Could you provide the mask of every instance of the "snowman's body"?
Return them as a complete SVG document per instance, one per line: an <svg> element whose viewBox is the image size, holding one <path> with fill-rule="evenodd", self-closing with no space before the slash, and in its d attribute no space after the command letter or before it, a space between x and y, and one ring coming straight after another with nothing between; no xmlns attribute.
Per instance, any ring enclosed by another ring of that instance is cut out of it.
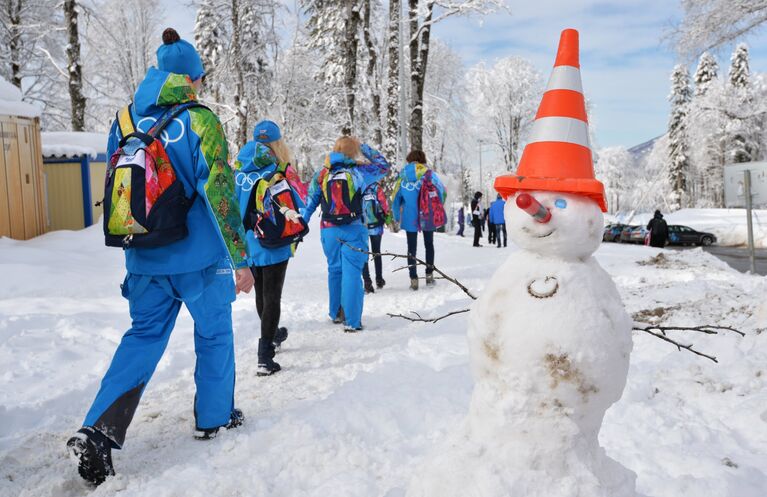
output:
<svg viewBox="0 0 767 497"><path fill-rule="evenodd" d="M601 241L602 213L591 199L574 195L534 192L533 196L553 213L550 223L540 224L515 206L512 198L507 202L506 217L512 239L520 248L499 268L471 310L469 340L472 370L476 383L467 421L414 477L408 497L480 496L485 497L627 497L635 495L635 475L605 455L596 438L606 410L621 397L627 376L631 347L631 320L626 313L614 283L592 256Z"/></svg>

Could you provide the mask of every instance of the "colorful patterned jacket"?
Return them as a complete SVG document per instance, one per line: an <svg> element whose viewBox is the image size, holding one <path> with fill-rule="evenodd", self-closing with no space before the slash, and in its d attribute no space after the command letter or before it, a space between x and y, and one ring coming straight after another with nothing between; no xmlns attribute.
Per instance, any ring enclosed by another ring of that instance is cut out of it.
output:
<svg viewBox="0 0 767 497"><path fill-rule="evenodd" d="M419 196L423 177L429 169L426 165L419 163L408 163L402 170L396 183L392 199L392 214L394 221L399 222L402 229L409 232L419 232ZM432 171L432 180L439 193L443 205L446 198L446 190L440 178L436 173Z"/></svg>
<svg viewBox="0 0 767 497"><path fill-rule="evenodd" d="M241 218L245 217L249 201L254 188L259 188L259 180L266 178L272 184L284 178L298 195L301 201L296 210L303 208L308 189L301 181L296 171L290 164L286 165L284 174L276 172L278 168L277 159L274 154L266 145L253 141L248 141L239 152L235 164L235 172L236 194L239 201ZM259 267L277 264L289 259L294 254L295 244L276 248L263 247L260 242L255 236L252 230L246 230L246 237L248 252L249 265ZM266 182L261 182L263 186L267 186Z"/></svg>
<svg viewBox="0 0 767 497"><path fill-rule="evenodd" d="M363 212L366 223L371 223L369 209L373 208L375 202L379 204L386 223L391 222L391 213L386 195L379 183L374 183L365 190L363 200ZM383 234L384 230L384 226L382 224L381 226L369 227L368 230L370 236L378 236ZM365 200L369 194L375 196L375 201L370 201Z"/></svg>
<svg viewBox="0 0 767 497"><path fill-rule="evenodd" d="M161 133L161 138L178 178L182 181L189 199L197 192L196 199L187 217L188 237L168 245L155 248L132 248L125 251L127 270L133 274L160 275L176 274L200 270L210 266L227 257L234 269L248 266L244 231L235 194L234 173L228 164L228 147L222 127L216 115L205 108L193 108L184 112ZM197 96L188 76L169 73L151 67L136 92L131 110L131 117L136 128L145 132L173 105L195 101ZM122 136L117 119L113 124L109 135L108 150L109 157L115 152Z"/></svg>
<svg viewBox="0 0 767 497"><path fill-rule="evenodd" d="M340 169L348 169L355 189L350 195L361 195L370 185L379 181L387 174L391 166L382 155L367 144L364 144L359 148L369 163L359 163L339 152L332 152L326 157L324 166L315 173L309 187L306 209L302 212L304 219L308 222L316 209L321 205L321 199L324 194L323 187L329 174ZM334 227L334 224L323 220L321 224L321 228ZM364 221L361 218L353 223L360 224Z"/></svg>

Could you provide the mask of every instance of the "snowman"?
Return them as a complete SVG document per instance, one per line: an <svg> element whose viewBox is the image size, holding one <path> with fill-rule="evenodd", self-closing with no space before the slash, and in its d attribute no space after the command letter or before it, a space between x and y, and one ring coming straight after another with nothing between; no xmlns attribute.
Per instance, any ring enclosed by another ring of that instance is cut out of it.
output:
<svg viewBox="0 0 767 497"><path fill-rule="evenodd" d="M606 410L621 397L626 381L632 344L631 323L613 281L592 256L601 243L605 205L603 185L594 178L578 58L578 32L570 29L563 31L554 68L516 175L498 177L494 186L507 200L505 214L512 240L518 248L497 271L471 310L469 329L470 359L475 386L467 419L461 427L449 436L444 445L416 471L407 497L635 497L635 474L607 456L599 444L598 435Z"/></svg>

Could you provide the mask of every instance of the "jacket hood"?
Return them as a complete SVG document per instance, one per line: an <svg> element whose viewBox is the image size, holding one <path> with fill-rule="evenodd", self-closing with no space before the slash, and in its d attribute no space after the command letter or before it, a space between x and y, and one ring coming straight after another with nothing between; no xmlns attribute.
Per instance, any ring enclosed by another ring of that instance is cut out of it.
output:
<svg viewBox="0 0 767 497"><path fill-rule="evenodd" d="M243 172L250 172L257 171L265 167L277 164L278 160L272 150L268 147L258 142L250 141L245 144L240 150L237 157L239 165L239 170Z"/></svg>
<svg viewBox="0 0 767 497"><path fill-rule="evenodd" d="M161 108L198 100L196 92L189 77L185 75L177 74L161 71L153 66L148 71L144 79L139 85L134 97L134 109L140 115L149 115L157 113Z"/></svg>
<svg viewBox="0 0 767 497"><path fill-rule="evenodd" d="M357 165L356 161L348 157L344 154L339 152L332 152L326 156L325 167L332 170L335 169L347 167L352 167Z"/></svg>
<svg viewBox="0 0 767 497"><path fill-rule="evenodd" d="M662 213L659 211L655 211L654 216L655 219L662 219L663 217Z"/></svg>
<svg viewBox="0 0 767 497"><path fill-rule="evenodd" d="M403 181L412 182L416 182L420 180L428 170L427 166L421 163L411 162L406 164L401 173L400 172L400 176Z"/></svg>

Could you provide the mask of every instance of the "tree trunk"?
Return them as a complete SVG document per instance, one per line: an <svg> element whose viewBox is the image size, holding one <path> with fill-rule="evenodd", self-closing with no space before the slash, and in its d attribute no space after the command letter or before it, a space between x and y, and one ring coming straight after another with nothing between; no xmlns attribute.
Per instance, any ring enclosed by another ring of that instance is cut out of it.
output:
<svg viewBox="0 0 767 497"><path fill-rule="evenodd" d="M399 99L399 63L399 48L400 38L399 34L401 5L400 0L390 0L389 5L388 50L387 104L386 125L386 138L383 148L383 153L389 160L393 160L397 155L398 129L400 123L398 119Z"/></svg>
<svg viewBox="0 0 767 497"><path fill-rule="evenodd" d="M83 94L82 66L80 59L80 50L77 5L77 0L64 0L63 5L68 37L68 42L66 50L68 65L68 84L70 97L71 111L71 126L73 131L83 131L85 128L85 117L86 99Z"/></svg>
<svg viewBox="0 0 767 497"><path fill-rule="evenodd" d="M423 96L428 62L431 22L433 14L434 0L427 0L427 11L419 37L418 32L419 28L418 15L418 0L409 0L410 12L410 30L411 84L411 113L409 131L409 138L412 150L423 150Z"/></svg>
<svg viewBox="0 0 767 497"><path fill-rule="evenodd" d="M233 62L232 66L235 73L236 89L235 87L234 103L237 119L237 129L235 139L236 145L240 148L247 142L247 104L241 48L240 31L240 13L239 0L232 0L231 4L232 28L232 56Z"/></svg>
<svg viewBox="0 0 767 497"><path fill-rule="evenodd" d="M374 45L370 31L371 19L371 0L365 0L364 5L363 32L368 54L367 79L372 96L373 141L376 148L380 150L382 146L381 109L381 102L380 87L375 74L375 70L378 60L378 55Z"/></svg>
<svg viewBox="0 0 767 497"><path fill-rule="evenodd" d="M15 86L21 89L21 69L20 56L22 42L21 37L21 11L23 7L23 1L8 0L6 5L9 24L8 28L11 75L11 83Z"/></svg>
<svg viewBox="0 0 767 497"><path fill-rule="evenodd" d="M347 15L345 23L344 58L344 83L346 106L347 113L346 120L341 129L342 135L349 135L353 134L355 127L355 90L357 75L358 30L361 19L360 15L359 6L356 0L347 0Z"/></svg>

